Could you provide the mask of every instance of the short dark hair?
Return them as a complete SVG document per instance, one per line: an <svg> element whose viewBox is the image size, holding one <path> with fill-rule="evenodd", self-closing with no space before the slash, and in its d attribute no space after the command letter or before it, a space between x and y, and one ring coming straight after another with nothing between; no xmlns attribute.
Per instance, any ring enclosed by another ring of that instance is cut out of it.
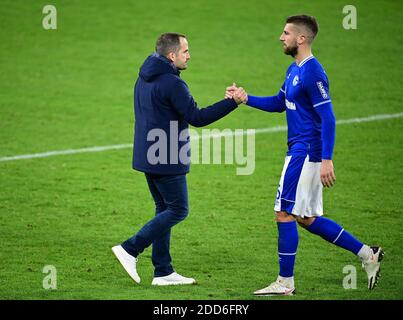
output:
<svg viewBox="0 0 403 320"><path fill-rule="evenodd" d="M304 26L308 31L309 32L308 37L308 42L311 43L316 36L319 30L319 26L315 18L315 17L307 15L293 15L295 16L291 16L286 19L286 23L291 23L300 26Z"/></svg>
<svg viewBox="0 0 403 320"><path fill-rule="evenodd" d="M186 36L182 34L176 33L165 33L161 35L160 36L157 40L155 49L157 53L161 55L166 56L169 54L167 53L173 52L177 53L179 51L180 47L180 38L186 38Z"/></svg>

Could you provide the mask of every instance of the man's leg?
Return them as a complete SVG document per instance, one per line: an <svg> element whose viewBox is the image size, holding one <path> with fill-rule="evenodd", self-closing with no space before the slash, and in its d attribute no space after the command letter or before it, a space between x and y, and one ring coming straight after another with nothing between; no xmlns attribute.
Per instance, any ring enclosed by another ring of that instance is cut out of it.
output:
<svg viewBox="0 0 403 320"><path fill-rule="evenodd" d="M284 211L276 211L276 218L278 229L278 246L279 268L279 274L276 281L272 283L267 287L256 291L253 293L258 296L277 295L292 295L295 293L294 276L294 268L296 255L298 244L298 233L296 221L294 216Z"/></svg>
<svg viewBox="0 0 403 320"><path fill-rule="evenodd" d="M259 290L254 293L256 295L291 295L295 294L294 273L294 269L298 243L298 235L297 224L294 216L284 211L276 211L276 218L278 230L278 246L279 268L279 274L276 281L272 283L266 288Z"/></svg>
<svg viewBox="0 0 403 320"><path fill-rule="evenodd" d="M297 188L296 203L295 211L299 214L298 223L312 233L320 236L327 241L332 243L353 253L361 258L368 277L368 286L371 290L375 285L379 275L380 267L380 262L383 256L383 250L379 247L370 247L365 245L345 230L337 223L329 219L323 217L322 191L323 189L320 176L321 162L313 161L306 162L302 171L299 183L302 188ZM302 199L305 201L300 201Z"/></svg>
<svg viewBox="0 0 403 320"><path fill-rule="evenodd" d="M296 194L300 176L307 158L304 156L286 156L280 180L276 199L274 209L276 213L276 218L278 230L278 251L280 271L277 280L265 288L255 291L254 294L259 296L270 295L291 295L295 293L294 280L294 268L297 248L298 246L298 233L296 221L294 216L290 214L293 210L296 200Z"/></svg>
<svg viewBox="0 0 403 320"><path fill-rule="evenodd" d="M142 229L131 238L122 243L122 247L130 254L136 257L157 239L157 251L153 254L153 258L159 270L165 274L155 274L158 276L163 276L172 272L173 270L170 264L171 261L169 253L169 232L172 227L184 219L185 219L188 213L188 197L186 179L186 175L177 175L173 176L152 176L153 184L156 188L167 206L165 210L157 214L154 218L144 225ZM158 255L162 252L162 256ZM155 190L149 190L152 192Z"/></svg>
<svg viewBox="0 0 403 320"><path fill-rule="evenodd" d="M152 186L155 187L155 195L154 200L156 204L156 215L162 214L170 207L176 210L182 211L186 214L183 219L186 217L188 210L188 195L187 188L186 177L184 174L182 179L179 183L177 190L181 191L175 194L171 194L171 185L166 186L166 181L159 182L158 180L154 181ZM154 275L155 277L159 277L171 274L174 270L171 264L172 260L170 253L170 245L171 227L169 229L162 233L156 238L154 240L152 244L152 261L155 268ZM160 203L162 198L163 205Z"/></svg>
<svg viewBox="0 0 403 320"><path fill-rule="evenodd" d="M368 258L370 253L370 248L358 240L352 235L343 229L340 225L333 221L329 219L322 217L306 217L304 218L298 217L297 220L299 224L307 230L312 233L320 236L327 241L345 249L352 252L356 255L358 255L363 258Z"/></svg>
<svg viewBox="0 0 403 320"><path fill-rule="evenodd" d="M154 240L152 244L152 261L155 268L155 274L160 275L165 275L169 274L173 272L173 268L171 264L172 260L170 254L170 240L171 228L163 233ZM155 204L155 214L157 215L163 213L167 208L166 204L161 193L159 192L155 182L153 178L146 174L147 182Z"/></svg>
<svg viewBox="0 0 403 320"><path fill-rule="evenodd" d="M383 258L384 253L382 248L378 247L369 247L358 240L352 235L346 231L339 225L335 222L329 219L322 217L308 217L304 218L298 217L297 220L300 225L312 233L320 236L327 241L347 250L350 251L356 255L361 259L364 268L367 273L368 279L368 288L373 289L377 282L380 271L380 262Z"/></svg>
<svg viewBox="0 0 403 320"><path fill-rule="evenodd" d="M293 276L294 278L294 268L296 255L298 244L298 232L295 217L283 211L279 211L281 212L276 212L276 218L278 229L278 246L279 268L279 273L280 279L289 283L293 288L294 284Z"/></svg>
<svg viewBox="0 0 403 320"><path fill-rule="evenodd" d="M171 264L170 247L170 240L171 228L168 229L153 240L152 260L155 267L154 276L152 283L152 285L166 286L167 285L179 285L192 284L196 282L195 279L185 277L175 272ZM188 210L188 197L187 190L186 177L184 174L179 180L171 181L160 179L153 179L150 187L154 192L154 199L156 203L156 215L166 214L164 212L170 208L175 211L184 213L186 218ZM176 191L172 194L172 190Z"/></svg>

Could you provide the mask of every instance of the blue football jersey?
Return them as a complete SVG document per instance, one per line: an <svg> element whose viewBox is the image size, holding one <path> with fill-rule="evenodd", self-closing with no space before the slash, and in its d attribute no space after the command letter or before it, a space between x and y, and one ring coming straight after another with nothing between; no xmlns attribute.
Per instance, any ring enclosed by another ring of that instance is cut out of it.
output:
<svg viewBox="0 0 403 320"><path fill-rule="evenodd" d="M309 56L298 65L294 62L288 69L286 74L286 78L280 90L284 96L286 109L286 115L288 126L288 155L309 155L315 161L320 161L322 148L321 129L321 119L315 108L328 103L331 108L331 101L329 91L329 85L327 76L322 66L314 56Z"/></svg>

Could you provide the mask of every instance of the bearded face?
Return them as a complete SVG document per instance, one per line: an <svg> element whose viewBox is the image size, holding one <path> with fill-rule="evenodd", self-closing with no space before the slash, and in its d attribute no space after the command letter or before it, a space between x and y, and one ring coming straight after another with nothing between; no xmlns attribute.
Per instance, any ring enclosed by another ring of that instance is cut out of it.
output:
<svg viewBox="0 0 403 320"><path fill-rule="evenodd" d="M288 45L285 43L283 43L283 49L285 54L294 57L298 54L298 46L296 41Z"/></svg>
<svg viewBox="0 0 403 320"><path fill-rule="evenodd" d="M284 53L293 57L295 57L298 53L298 45L297 40L300 34L300 32L299 28L292 24L287 23L289 24L286 24L282 33L279 40L282 42L283 46Z"/></svg>

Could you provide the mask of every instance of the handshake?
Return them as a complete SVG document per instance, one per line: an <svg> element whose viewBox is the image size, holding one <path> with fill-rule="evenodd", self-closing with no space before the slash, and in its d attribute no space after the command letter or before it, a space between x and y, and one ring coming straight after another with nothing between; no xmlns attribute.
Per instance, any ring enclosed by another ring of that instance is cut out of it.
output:
<svg viewBox="0 0 403 320"><path fill-rule="evenodd" d="M248 96L244 89L241 87L238 88L234 82L232 85L232 86L226 88L225 97L225 99L229 99L233 98L236 102L237 104L246 103L247 103L248 97Z"/></svg>

